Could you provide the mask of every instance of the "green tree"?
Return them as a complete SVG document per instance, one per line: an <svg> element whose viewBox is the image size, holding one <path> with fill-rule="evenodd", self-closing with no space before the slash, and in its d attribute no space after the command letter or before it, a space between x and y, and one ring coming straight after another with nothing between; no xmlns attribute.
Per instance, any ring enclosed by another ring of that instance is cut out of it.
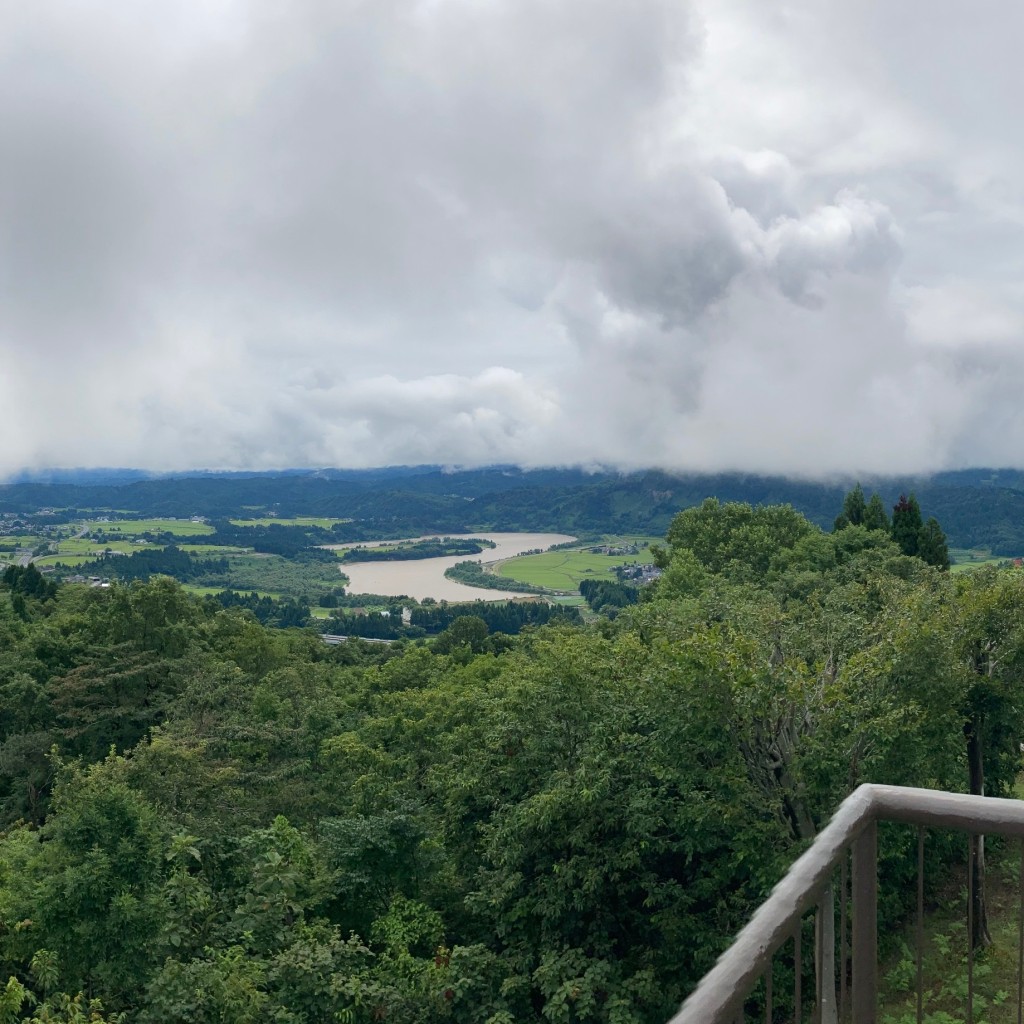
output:
<svg viewBox="0 0 1024 1024"><path fill-rule="evenodd" d="M100 993L116 1010L136 1002L155 963L155 941L165 916L162 888L164 838L162 824L152 806L115 779L118 772L116 757L86 769L65 768L54 795L54 813L40 830L16 829L0 842L0 920L23 922L21 927L0 933L0 949L5 959L27 966L38 949L52 950L57 968L53 986L68 992Z"/></svg>
<svg viewBox="0 0 1024 1024"><path fill-rule="evenodd" d="M800 539L816 529L808 520L788 505L755 507L745 503L731 502L723 504L715 498L708 498L701 505L678 513L667 531L668 551L653 549L660 564L666 567L678 550L689 550L704 570L718 574L727 568L756 577L766 572L774 555L781 549L793 547Z"/></svg>
<svg viewBox="0 0 1024 1024"><path fill-rule="evenodd" d="M925 562L944 570L948 570L950 566L950 558L946 538L938 522L934 517L930 517L923 525L919 534L917 555Z"/></svg>
<svg viewBox="0 0 1024 1024"><path fill-rule="evenodd" d="M902 494L893 509L891 525L891 535L903 553L909 556L917 555L921 530L923 525L920 507L915 496L912 492L909 497Z"/></svg>
<svg viewBox="0 0 1024 1024"><path fill-rule="evenodd" d="M864 513L863 524L868 530L882 530L889 533L890 523L883 501L877 493L873 493L867 505Z"/></svg>
<svg viewBox="0 0 1024 1024"><path fill-rule="evenodd" d="M867 507L863 490L859 482L845 495L842 512L836 521L835 529L841 529L847 526L856 526L863 525Z"/></svg>

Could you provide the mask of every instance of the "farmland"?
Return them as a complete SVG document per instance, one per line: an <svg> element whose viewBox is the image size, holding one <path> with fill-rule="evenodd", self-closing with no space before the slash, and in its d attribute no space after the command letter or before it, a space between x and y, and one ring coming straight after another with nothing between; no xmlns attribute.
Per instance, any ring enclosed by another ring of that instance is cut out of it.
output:
<svg viewBox="0 0 1024 1024"><path fill-rule="evenodd" d="M147 533L156 535L166 533L179 537L208 535L215 532L214 527L204 522L185 519L163 518L165 519L153 518L149 519L104 521L91 521L86 524L91 532L101 532L108 535L120 534L126 537L134 537Z"/></svg>
<svg viewBox="0 0 1024 1024"><path fill-rule="evenodd" d="M548 551L541 554L521 556L501 563L497 569L498 575L557 592L572 592L577 590L580 582L586 579L615 579L615 566L631 563L650 563L652 558L649 545L657 539L649 537L618 537L604 539L601 543L605 545L618 546L637 544L639 549L636 554L612 555L592 552L593 543L570 549Z"/></svg>

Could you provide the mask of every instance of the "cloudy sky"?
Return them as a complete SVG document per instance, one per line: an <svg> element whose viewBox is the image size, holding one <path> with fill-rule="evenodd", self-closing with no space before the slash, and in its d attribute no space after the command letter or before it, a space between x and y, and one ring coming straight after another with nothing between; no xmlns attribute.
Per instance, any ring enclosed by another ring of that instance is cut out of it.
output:
<svg viewBox="0 0 1024 1024"><path fill-rule="evenodd" d="M810 474L924 471L961 465L1024 465L1024 140L1018 106L1024 91L1024 7L1008 0L794 0L182 0L174 5L148 0L0 0L0 474L26 467L116 465L161 469L517 463L750 470Z"/></svg>

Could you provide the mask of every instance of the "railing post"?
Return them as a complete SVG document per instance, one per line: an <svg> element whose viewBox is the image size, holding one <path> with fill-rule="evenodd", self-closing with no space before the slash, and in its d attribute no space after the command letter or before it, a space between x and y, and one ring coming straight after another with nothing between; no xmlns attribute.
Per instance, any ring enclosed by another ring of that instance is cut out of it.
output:
<svg viewBox="0 0 1024 1024"><path fill-rule="evenodd" d="M833 888L831 882L824 891L817 907L815 922L816 951L815 955L816 977L816 994L818 1011L816 1019L819 1024L838 1024L836 1001L835 960L835 929Z"/></svg>
<svg viewBox="0 0 1024 1024"><path fill-rule="evenodd" d="M872 820L852 846L852 1018L855 1024L877 1024L877 824Z"/></svg>

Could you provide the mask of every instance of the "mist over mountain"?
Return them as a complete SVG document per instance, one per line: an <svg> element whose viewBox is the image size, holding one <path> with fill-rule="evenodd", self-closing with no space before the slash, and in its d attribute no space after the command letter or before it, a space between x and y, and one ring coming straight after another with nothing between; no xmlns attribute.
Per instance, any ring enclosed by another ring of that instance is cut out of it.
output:
<svg viewBox="0 0 1024 1024"><path fill-rule="evenodd" d="M830 529L852 480L814 481L748 474L671 474L658 470L629 473L575 469L525 470L507 466L465 470L423 466L357 471L296 470L286 473L205 473L107 481L93 479L94 471L64 471L60 482L29 481L0 485L0 512L28 512L44 507L67 509L109 509L137 515L220 518L252 515L341 517L356 520L363 536L482 530L552 530L581 533L627 533L663 535L675 513L710 497L759 505L790 504L822 528ZM928 476L868 478L859 481L867 492L877 491L890 509L902 494L916 493L926 516L937 516L954 547L989 547L997 555L1015 556L1024 552L1024 471L978 468Z"/></svg>

